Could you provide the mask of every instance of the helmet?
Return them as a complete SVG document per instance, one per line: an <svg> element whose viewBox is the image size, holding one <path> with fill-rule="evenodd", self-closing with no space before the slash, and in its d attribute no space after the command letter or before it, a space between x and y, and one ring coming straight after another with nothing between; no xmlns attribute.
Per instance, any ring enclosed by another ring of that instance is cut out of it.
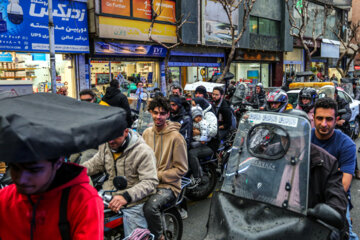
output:
<svg viewBox="0 0 360 240"><path fill-rule="evenodd" d="M262 91L263 87L263 84L262 83L258 83L257 82L256 87L260 87Z"/></svg>
<svg viewBox="0 0 360 240"><path fill-rule="evenodd" d="M285 91L284 91L280 89L276 89L274 90L269 92L266 98L266 110L269 111L278 112L282 112L285 110L288 103L288 97ZM281 103L279 107L275 109L271 109L270 104L271 103Z"/></svg>
<svg viewBox="0 0 360 240"><path fill-rule="evenodd" d="M317 98L317 93L315 89L314 88L306 87L302 89L299 94L298 101L299 106L301 107L303 111L308 112L314 107L315 102ZM310 99L310 102L306 104L303 104L302 101L303 98Z"/></svg>

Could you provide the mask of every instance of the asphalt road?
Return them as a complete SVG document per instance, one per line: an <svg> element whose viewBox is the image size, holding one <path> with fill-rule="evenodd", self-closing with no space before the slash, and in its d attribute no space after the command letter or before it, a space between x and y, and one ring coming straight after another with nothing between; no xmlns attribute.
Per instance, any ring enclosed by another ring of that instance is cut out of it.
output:
<svg viewBox="0 0 360 240"><path fill-rule="evenodd" d="M194 202L188 202L188 218L184 220L184 225L183 240L203 239L206 234L206 227L211 201L211 196L207 199L202 201ZM360 180L354 179L352 183L351 189L352 201L354 207L351 211L351 215L353 222L353 231L360 236ZM357 139L356 143L358 148L360 145L360 139ZM360 167L360 155L358 152L358 162ZM219 189L220 185L216 188Z"/></svg>

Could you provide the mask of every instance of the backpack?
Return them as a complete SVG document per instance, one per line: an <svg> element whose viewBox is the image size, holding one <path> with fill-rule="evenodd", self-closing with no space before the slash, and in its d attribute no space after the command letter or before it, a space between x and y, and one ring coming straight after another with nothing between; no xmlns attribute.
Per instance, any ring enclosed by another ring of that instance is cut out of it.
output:
<svg viewBox="0 0 360 240"><path fill-rule="evenodd" d="M63 188L60 203L59 222L58 226L59 226L60 233L63 240L71 240L70 228L70 224L67 218L67 207L69 195L71 187L68 187L64 189Z"/></svg>

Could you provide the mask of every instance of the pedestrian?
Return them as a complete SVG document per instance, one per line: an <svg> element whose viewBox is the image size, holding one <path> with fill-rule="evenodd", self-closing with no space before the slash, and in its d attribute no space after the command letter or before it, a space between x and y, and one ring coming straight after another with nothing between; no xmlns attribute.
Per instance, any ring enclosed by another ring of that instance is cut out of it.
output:
<svg viewBox="0 0 360 240"><path fill-rule="evenodd" d="M111 106L123 108L126 112L127 127L131 128L132 122L131 111L127 97L123 94L121 92L119 89L119 82L115 79L110 82L110 86L106 89L106 92L102 100Z"/></svg>
<svg viewBox="0 0 360 240"><path fill-rule="evenodd" d="M149 200L145 203L144 210L145 217L146 217L149 229L155 236L155 240L162 240L166 238L163 233L161 216L160 212L166 204L174 201L181 191L181 179L186 173L188 169L187 153L186 148L186 143L183 137L179 132L181 126L178 122L173 122L166 120L170 117L170 101L163 97L157 97L149 103L149 110L152 115L154 123L154 126L146 129L143 134L143 137L145 141L153 150L155 152L159 183L156 194L152 195Z"/></svg>
<svg viewBox="0 0 360 240"><path fill-rule="evenodd" d="M352 207L351 202L351 195L350 190L352 178L355 170L355 162L357 161L356 152L356 146L349 136L348 136L339 130L335 129L337 116L338 107L336 101L330 98L321 98L315 103L314 110L314 117L315 127L312 131L311 142L321 147L335 157L338 161L339 168L342 173L342 181L344 189L347 193L348 197L347 214L346 214L349 226L350 239L358 239L357 235L352 230L352 226L350 216L350 211Z"/></svg>
<svg viewBox="0 0 360 240"><path fill-rule="evenodd" d="M172 95L175 95L182 96L183 92L182 94L182 88L180 86L176 85L175 84L172 88Z"/></svg>

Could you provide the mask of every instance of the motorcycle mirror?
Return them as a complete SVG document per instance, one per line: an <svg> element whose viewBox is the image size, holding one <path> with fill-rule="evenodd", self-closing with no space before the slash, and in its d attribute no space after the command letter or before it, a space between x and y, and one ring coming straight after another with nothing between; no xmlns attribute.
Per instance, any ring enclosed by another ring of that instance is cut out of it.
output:
<svg viewBox="0 0 360 240"><path fill-rule="evenodd" d="M113 179L113 184L117 190L123 190L127 188L127 179L123 176L118 176Z"/></svg>
<svg viewBox="0 0 360 240"><path fill-rule="evenodd" d="M274 160L279 159L285 155L290 145L290 139L289 135L286 130L285 130L279 126L272 124L266 123L262 123L254 126L249 130L247 138L247 150L252 156L264 159Z"/></svg>
<svg viewBox="0 0 360 240"><path fill-rule="evenodd" d="M346 113L346 109L342 109L338 111L338 114L345 114Z"/></svg>
<svg viewBox="0 0 360 240"><path fill-rule="evenodd" d="M344 223L342 218L340 214L334 209L328 205L323 203L319 203L321 204L318 204L313 208L308 209L307 213L309 217L310 216L313 217L339 229L341 229L344 227Z"/></svg>

